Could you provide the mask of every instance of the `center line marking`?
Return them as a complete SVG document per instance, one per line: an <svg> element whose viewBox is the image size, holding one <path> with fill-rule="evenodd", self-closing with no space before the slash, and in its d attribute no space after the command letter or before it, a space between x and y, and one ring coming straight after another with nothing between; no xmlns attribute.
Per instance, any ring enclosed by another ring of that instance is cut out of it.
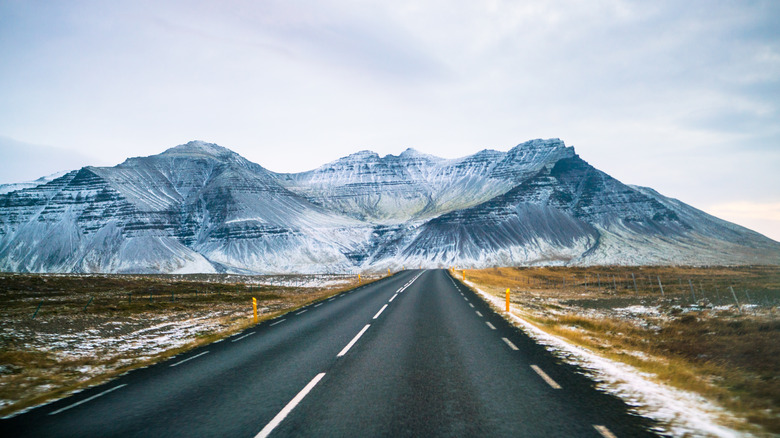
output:
<svg viewBox="0 0 780 438"><path fill-rule="evenodd" d="M301 311L295 314L295 315L299 315L306 312L309 309L305 309Z"/></svg>
<svg viewBox="0 0 780 438"><path fill-rule="evenodd" d="M593 425L594 429L605 438L616 438L616 436L606 427L602 425Z"/></svg>
<svg viewBox="0 0 780 438"><path fill-rule="evenodd" d="M510 340L505 337L503 337L502 340L513 350L519 350L517 346L510 341Z"/></svg>
<svg viewBox="0 0 780 438"><path fill-rule="evenodd" d="M469 301L468 298L467 299L464 295L464 300L467 301Z"/></svg>
<svg viewBox="0 0 780 438"><path fill-rule="evenodd" d="M480 317L483 317L483 314L481 312L477 311L476 310L476 314Z"/></svg>
<svg viewBox="0 0 780 438"><path fill-rule="evenodd" d="M274 326L281 323L285 321L287 319L282 319L280 320L275 322L271 324L270 325L270 326Z"/></svg>
<svg viewBox="0 0 780 438"><path fill-rule="evenodd" d="M388 304L385 304L377 313L373 318L373 319L377 319L380 315L388 306Z"/></svg>
<svg viewBox="0 0 780 438"><path fill-rule="evenodd" d="M469 306L472 308L474 308L474 305L471 303L469 303Z"/></svg>
<svg viewBox="0 0 780 438"><path fill-rule="evenodd" d="M245 338L254 334L256 333L254 332L252 332L245 335L231 341L232 342L236 342L241 340Z"/></svg>
<svg viewBox="0 0 780 438"><path fill-rule="evenodd" d="M533 370L550 386L554 389L561 389L561 386L551 378L542 370L536 365L530 365Z"/></svg>
<svg viewBox="0 0 780 438"><path fill-rule="evenodd" d="M490 329L495 330L496 330L496 327L493 325L488 321L486 321L486 324Z"/></svg>
<svg viewBox="0 0 780 438"><path fill-rule="evenodd" d="M365 332L370 326L370 324L367 324L341 351L342 352L338 353L337 357L341 357L345 355L349 350Z"/></svg>
<svg viewBox="0 0 780 438"><path fill-rule="evenodd" d="M327 301L331 301L335 300L335 297L331 298Z"/></svg>
<svg viewBox="0 0 780 438"><path fill-rule="evenodd" d="M316 307L315 308L320 306L324 303L319 303L315 305L312 307Z"/></svg>
<svg viewBox="0 0 780 438"><path fill-rule="evenodd" d="M303 399L319 382L325 375L325 373L320 373L313 378L278 414L254 437L257 438L266 438L284 419Z"/></svg>
<svg viewBox="0 0 780 438"><path fill-rule="evenodd" d="M170 367L174 367L191 360L209 353L209 351L204 351L204 352L183 360L174 364L171 364Z"/></svg>
<svg viewBox="0 0 780 438"><path fill-rule="evenodd" d="M397 296L398 295L397 293L392 297L390 298L388 302L392 302Z"/></svg>
<svg viewBox="0 0 780 438"><path fill-rule="evenodd" d="M63 408L56 410L47 415L55 415L62 412L82 404L90 401L104 395L121 388L128 385L126 384L122 384L87 398L78 402L72 404Z"/></svg>

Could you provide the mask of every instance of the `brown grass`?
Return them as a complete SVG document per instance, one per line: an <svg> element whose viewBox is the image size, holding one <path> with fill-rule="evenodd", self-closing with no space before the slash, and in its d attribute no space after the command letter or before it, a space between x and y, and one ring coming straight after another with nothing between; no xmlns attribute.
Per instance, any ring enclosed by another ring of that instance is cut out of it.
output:
<svg viewBox="0 0 780 438"><path fill-rule="evenodd" d="M631 365L642 371L655 375L657 380L678 388L699 393L748 421L749 425L734 425L759 433L780 434L780 320L777 313L777 304L780 297L780 267L747 267L678 268L672 267L524 268L504 268L465 271L467 279L500 298L507 287L512 289L512 301L523 309L524 317L546 331L612 359ZM627 315L623 309L633 305L656 307L659 313L643 315ZM728 286L733 287L742 311L737 308ZM663 297L657 282L659 277L664 287ZM632 272L637 280L636 291L631 276ZM598 276L603 283L598 288Z"/></svg>

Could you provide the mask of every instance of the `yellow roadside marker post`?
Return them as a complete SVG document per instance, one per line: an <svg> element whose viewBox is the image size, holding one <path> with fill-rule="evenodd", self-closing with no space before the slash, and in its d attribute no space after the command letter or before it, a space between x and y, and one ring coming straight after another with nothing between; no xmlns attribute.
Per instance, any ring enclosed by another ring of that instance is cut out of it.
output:
<svg viewBox="0 0 780 438"><path fill-rule="evenodd" d="M358 282L360 285L361 281L361 276L362 275L358 274Z"/></svg>
<svg viewBox="0 0 780 438"><path fill-rule="evenodd" d="M388 268L387 272L388 270L388 277L390 274L390 268Z"/></svg>
<svg viewBox="0 0 780 438"><path fill-rule="evenodd" d="M506 290L506 312L510 312L510 290L508 287Z"/></svg>
<svg viewBox="0 0 780 438"><path fill-rule="evenodd" d="M253 304L254 322L255 323L259 322L258 321L257 306L257 301L255 297L253 297L252 300Z"/></svg>
<svg viewBox="0 0 780 438"><path fill-rule="evenodd" d="M465 282L466 279L465 270L462 270L462 277Z"/></svg>

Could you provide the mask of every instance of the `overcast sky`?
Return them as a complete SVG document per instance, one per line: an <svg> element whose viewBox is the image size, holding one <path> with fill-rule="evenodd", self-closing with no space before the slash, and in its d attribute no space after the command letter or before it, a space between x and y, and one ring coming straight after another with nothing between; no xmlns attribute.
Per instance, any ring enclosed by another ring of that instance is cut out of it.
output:
<svg viewBox="0 0 780 438"><path fill-rule="evenodd" d="M218 143L275 172L305 171L363 148L394 155L409 147L446 158L468 155L485 148L505 150L531 138L561 138L591 164L626 183L645 185L780 241L780 2L776 1L491 1L231 1L46 1L0 0L0 183L33 179L48 173L89 164L114 166L129 156L150 155L193 139Z"/></svg>

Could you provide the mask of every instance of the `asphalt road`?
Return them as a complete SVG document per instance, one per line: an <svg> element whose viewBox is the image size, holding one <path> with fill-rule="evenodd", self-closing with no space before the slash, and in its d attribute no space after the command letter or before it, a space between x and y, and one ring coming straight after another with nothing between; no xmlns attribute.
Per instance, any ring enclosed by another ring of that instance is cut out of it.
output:
<svg viewBox="0 0 780 438"><path fill-rule="evenodd" d="M428 436L621 437L653 436L650 421L630 414L623 401L601 392L576 367L565 365L492 311L484 302L442 270L406 271L256 326L227 339L183 354L160 364L131 372L110 382L0 422L0 436L146 437L375 436Z"/></svg>

